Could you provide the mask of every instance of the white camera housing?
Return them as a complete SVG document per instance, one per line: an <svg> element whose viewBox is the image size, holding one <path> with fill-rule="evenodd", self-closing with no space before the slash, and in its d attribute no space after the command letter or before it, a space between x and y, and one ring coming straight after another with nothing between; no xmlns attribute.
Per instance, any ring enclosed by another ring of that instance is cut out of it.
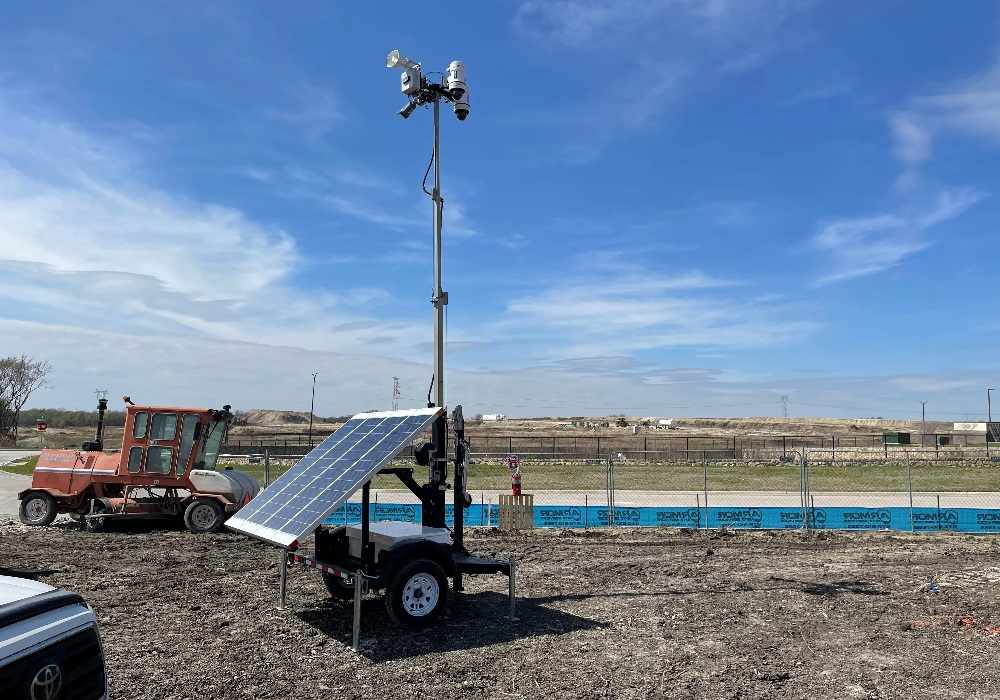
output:
<svg viewBox="0 0 1000 700"><path fill-rule="evenodd" d="M464 63L460 61L453 61L449 66L447 74L448 89L452 92L454 99L459 100L464 96L468 89L466 83L466 68Z"/></svg>
<svg viewBox="0 0 1000 700"><path fill-rule="evenodd" d="M401 89L402 93L409 96L418 93L422 87L422 78L421 71L419 67L405 69L401 75Z"/></svg>
<svg viewBox="0 0 1000 700"><path fill-rule="evenodd" d="M470 113L469 92L467 86L461 97L454 100L453 106L454 112L459 121L464 121Z"/></svg>

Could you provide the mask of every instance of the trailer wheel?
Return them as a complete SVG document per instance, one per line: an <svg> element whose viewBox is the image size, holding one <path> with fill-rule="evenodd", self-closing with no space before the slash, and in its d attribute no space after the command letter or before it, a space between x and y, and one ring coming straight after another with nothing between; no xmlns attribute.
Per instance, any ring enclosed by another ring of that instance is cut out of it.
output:
<svg viewBox="0 0 1000 700"><path fill-rule="evenodd" d="M93 518L85 519L85 527L87 531L97 533L104 532L107 528L110 521L106 518ZM97 514L111 513L114 509L110 501L105 498L99 498L94 500L91 512L96 515Z"/></svg>
<svg viewBox="0 0 1000 700"><path fill-rule="evenodd" d="M58 511L56 499L46 491L35 491L30 493L21 501L19 515L21 522L27 525L38 526L46 526L52 523L56 516Z"/></svg>
<svg viewBox="0 0 1000 700"><path fill-rule="evenodd" d="M442 616L446 607L448 584L446 574L440 565L428 559L417 559L402 566L396 574L389 586L386 596L386 605L390 618L397 624L413 628L422 628L430 626Z"/></svg>
<svg viewBox="0 0 1000 700"><path fill-rule="evenodd" d="M322 575L326 587L331 596L342 601L351 601L354 597L355 588L353 584L349 585L344 583L344 579L336 575L325 572Z"/></svg>
<svg viewBox="0 0 1000 700"><path fill-rule="evenodd" d="M221 529L224 519L224 513L221 505L215 499L202 497L194 500L186 509L183 517L185 526L193 533L201 534L214 533Z"/></svg>

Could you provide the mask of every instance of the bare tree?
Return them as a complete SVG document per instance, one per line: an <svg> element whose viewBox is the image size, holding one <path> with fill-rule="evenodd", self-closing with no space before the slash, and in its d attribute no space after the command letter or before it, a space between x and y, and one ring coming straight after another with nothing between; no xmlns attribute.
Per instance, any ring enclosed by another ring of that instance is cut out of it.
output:
<svg viewBox="0 0 1000 700"><path fill-rule="evenodd" d="M45 378L52 368L47 362L34 360L23 355L19 357L0 358L0 443L16 444L18 429L18 421L20 412L30 396L34 391L47 385Z"/></svg>

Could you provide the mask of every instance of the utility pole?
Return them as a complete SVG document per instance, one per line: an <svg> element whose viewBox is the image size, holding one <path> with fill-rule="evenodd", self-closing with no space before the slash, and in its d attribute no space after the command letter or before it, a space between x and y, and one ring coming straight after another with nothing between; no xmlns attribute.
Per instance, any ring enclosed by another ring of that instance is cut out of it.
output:
<svg viewBox="0 0 1000 700"><path fill-rule="evenodd" d="M922 422L926 421L925 420L925 406L928 401L922 401L918 400L919 404L920 402L922 406Z"/></svg>
<svg viewBox="0 0 1000 700"><path fill-rule="evenodd" d="M312 436L313 432L313 421L314 415L315 393L316 379L318 373L312 373L313 382L312 383L312 396L310 412L309 433L309 447L312 448L313 444Z"/></svg>

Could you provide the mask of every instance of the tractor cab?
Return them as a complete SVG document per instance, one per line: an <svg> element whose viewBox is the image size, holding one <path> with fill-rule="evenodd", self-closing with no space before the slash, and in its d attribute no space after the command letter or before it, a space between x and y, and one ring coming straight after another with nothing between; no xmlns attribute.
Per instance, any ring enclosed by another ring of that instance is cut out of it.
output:
<svg viewBox="0 0 1000 700"><path fill-rule="evenodd" d="M131 479L151 478L159 482L166 478L183 478L194 470L214 471L232 419L229 405L220 410L161 407L146 407L129 405L127 409L119 476Z"/></svg>

